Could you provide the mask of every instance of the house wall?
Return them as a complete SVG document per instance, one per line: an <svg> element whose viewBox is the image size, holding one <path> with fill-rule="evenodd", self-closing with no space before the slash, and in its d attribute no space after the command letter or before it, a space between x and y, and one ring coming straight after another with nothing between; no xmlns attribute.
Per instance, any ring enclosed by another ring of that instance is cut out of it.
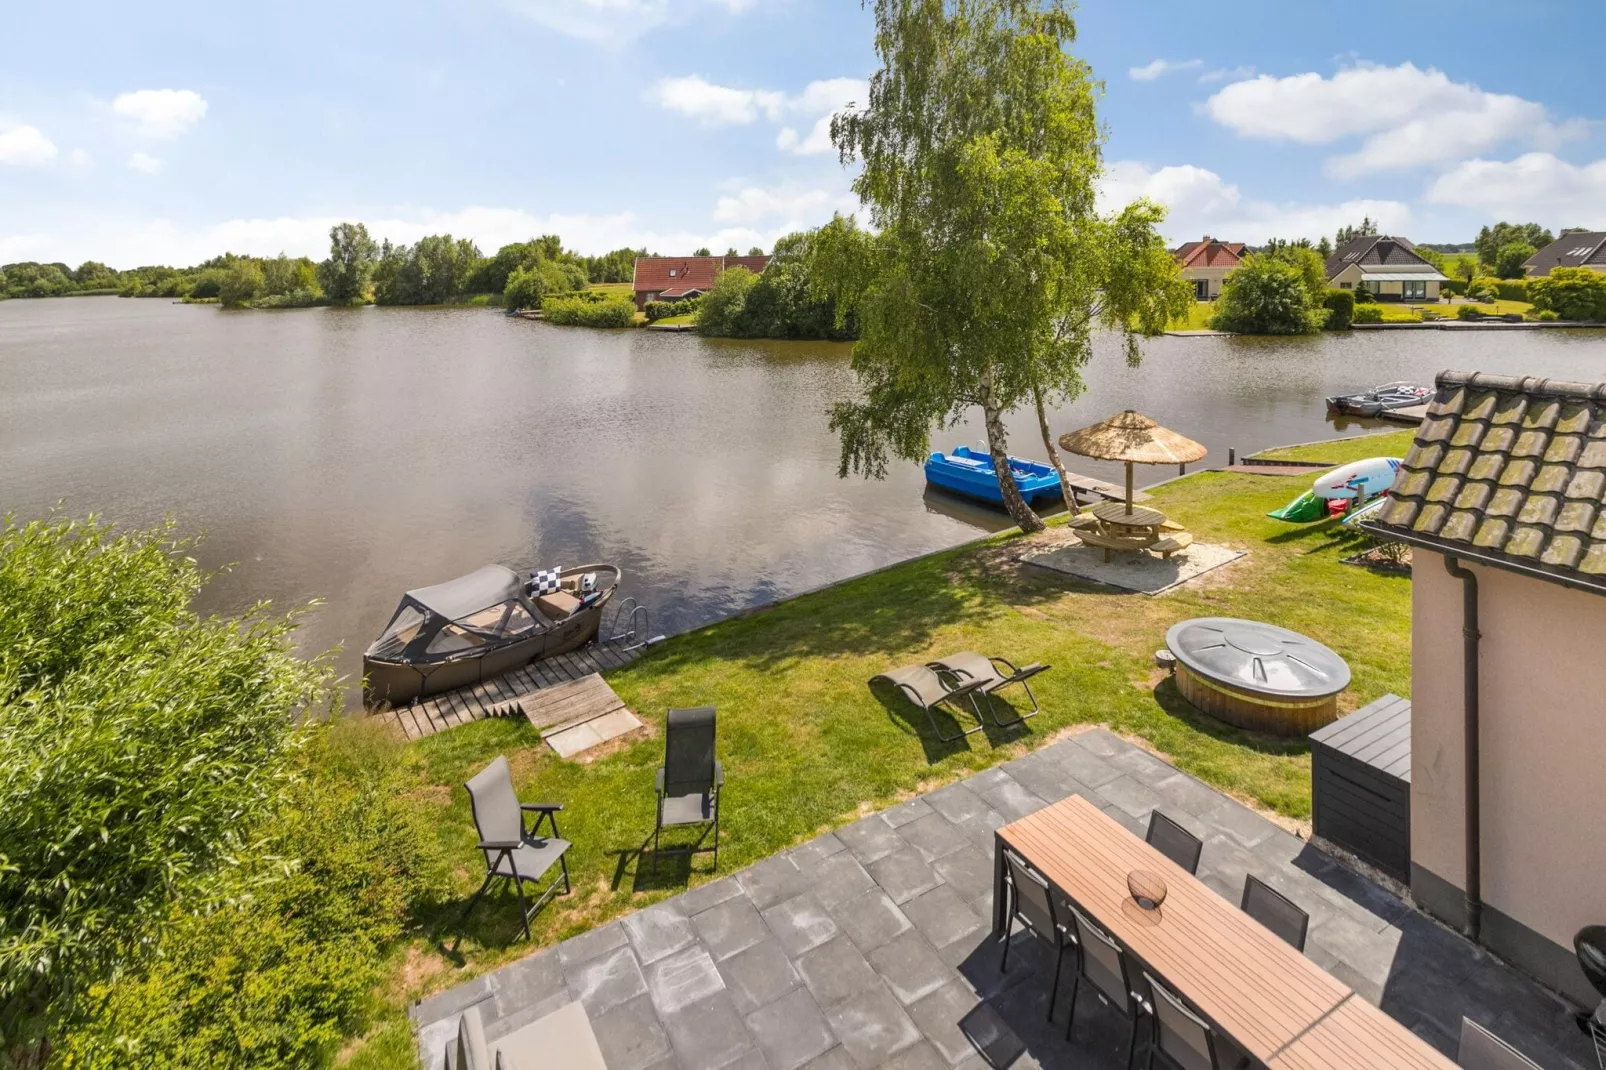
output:
<svg viewBox="0 0 1606 1070"><path fill-rule="evenodd" d="M1600 999L1576 965L1570 942L1579 927L1606 922L1606 659L1601 656L1601 637L1606 635L1606 598L1504 570L1471 565L1479 583L1481 823L1483 938L1491 950L1590 1007ZM1464 739L1462 589L1437 554L1418 549L1413 573L1412 790L1412 890L1419 903L1454 926L1464 922Z"/></svg>
<svg viewBox="0 0 1606 1070"><path fill-rule="evenodd" d="M1237 265L1218 267L1192 267L1184 268L1181 272L1182 277L1191 283L1200 279L1208 280L1209 285L1209 298L1213 300L1219 296L1225 279L1236 269Z"/></svg>

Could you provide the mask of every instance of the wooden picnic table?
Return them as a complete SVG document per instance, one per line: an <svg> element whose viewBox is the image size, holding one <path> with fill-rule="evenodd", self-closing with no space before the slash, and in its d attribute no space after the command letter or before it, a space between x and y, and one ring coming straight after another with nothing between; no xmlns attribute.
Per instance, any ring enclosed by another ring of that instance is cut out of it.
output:
<svg viewBox="0 0 1606 1070"><path fill-rule="evenodd" d="M1268 1070L1355 1070L1362 1067L1413 1070L1454 1070L1451 1062L1387 1015L1080 796L1074 796L997 830L994 930L1001 935L1006 926L1002 845L1008 845L1041 872L1059 892L1111 934L1135 960L1133 977L1144 968L1167 983L1217 1029ZM1139 908L1127 891L1127 875L1137 868L1162 874L1169 891L1161 907L1150 912Z"/></svg>
<svg viewBox="0 0 1606 1070"><path fill-rule="evenodd" d="M1129 513L1127 504L1123 501L1104 501L1096 504L1089 510L1095 517L1107 524L1136 528L1157 529L1167 521L1165 515L1156 508L1132 505Z"/></svg>

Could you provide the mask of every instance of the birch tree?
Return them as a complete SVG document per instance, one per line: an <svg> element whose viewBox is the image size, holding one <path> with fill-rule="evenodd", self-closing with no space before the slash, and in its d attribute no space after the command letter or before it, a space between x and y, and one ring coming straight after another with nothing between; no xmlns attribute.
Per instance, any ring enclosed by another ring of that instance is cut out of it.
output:
<svg viewBox="0 0 1606 1070"><path fill-rule="evenodd" d="M841 472L882 478L890 458L924 459L933 427L947 427L979 407L996 471L1008 473L1005 415L1028 401L1036 406L1051 458L1059 465L1047 427L1046 406L1079 395L1094 331L1108 328L1123 334L1129 361L1138 359L1137 337L1155 334L1189 306L1190 292L1156 230L1164 211L1144 200L1102 217L1095 208L1103 136L1094 112L1099 88L1086 63L1067 53L1076 28L1063 0L873 0L880 70L871 79L867 104L835 116L831 134L843 163L862 168L853 186L868 211L869 231L840 217L817 234L811 248L813 285L835 299L838 317L858 314L861 334L852 359L862 396L834 407L830 425L841 436ZM1000 481L1006 509L1024 531L1043 526L1007 476Z"/></svg>

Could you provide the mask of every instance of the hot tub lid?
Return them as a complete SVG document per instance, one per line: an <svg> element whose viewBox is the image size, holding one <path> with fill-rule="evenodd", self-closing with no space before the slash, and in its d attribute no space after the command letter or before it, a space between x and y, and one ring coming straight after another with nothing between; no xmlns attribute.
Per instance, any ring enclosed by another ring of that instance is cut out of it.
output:
<svg viewBox="0 0 1606 1070"><path fill-rule="evenodd" d="M1166 645L1183 665L1199 675L1244 692L1278 698L1322 698L1336 694L1348 686L1352 675L1345 661L1331 649L1293 631L1259 622L1231 618L1195 618L1175 624L1166 634Z"/></svg>

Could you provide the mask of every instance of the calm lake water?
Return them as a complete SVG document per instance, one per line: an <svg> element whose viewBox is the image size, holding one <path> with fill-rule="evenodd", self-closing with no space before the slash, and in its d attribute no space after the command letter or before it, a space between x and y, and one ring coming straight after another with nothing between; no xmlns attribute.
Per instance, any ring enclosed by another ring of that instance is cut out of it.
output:
<svg viewBox="0 0 1606 1070"><path fill-rule="evenodd" d="M148 525L171 513L190 531L204 529L203 565L236 565L206 591L204 610L237 611L264 597L282 608L321 597L327 602L301 630L305 650L344 644L340 667L356 677L361 651L385 623L403 589L440 581L495 560L520 569L608 560L624 567L627 591L652 606L654 631L672 632L1004 527L1003 516L926 491L919 466L900 463L884 482L836 478L837 446L825 413L854 386L845 344L708 341L686 334L558 328L481 309L321 309L237 313L152 300L78 299L0 301L0 511L37 517L63 498L72 515L95 511L124 524ZM1589 380L1606 377L1606 332L1430 332L1340 334L1299 340L1165 338L1149 343L1142 367L1130 370L1111 339L1087 369L1088 393L1052 416L1056 435L1132 406L1209 447L1206 466L1255 449L1371 430L1325 419L1324 396L1402 378L1427 383L1444 367ZM1042 458L1034 416L1014 420L1012 453ZM977 440L979 429L965 426L935 437L936 449ZM1121 470L1069 457L1072 469L1118 481ZM1139 483L1170 477L1176 470L1139 470Z"/></svg>

